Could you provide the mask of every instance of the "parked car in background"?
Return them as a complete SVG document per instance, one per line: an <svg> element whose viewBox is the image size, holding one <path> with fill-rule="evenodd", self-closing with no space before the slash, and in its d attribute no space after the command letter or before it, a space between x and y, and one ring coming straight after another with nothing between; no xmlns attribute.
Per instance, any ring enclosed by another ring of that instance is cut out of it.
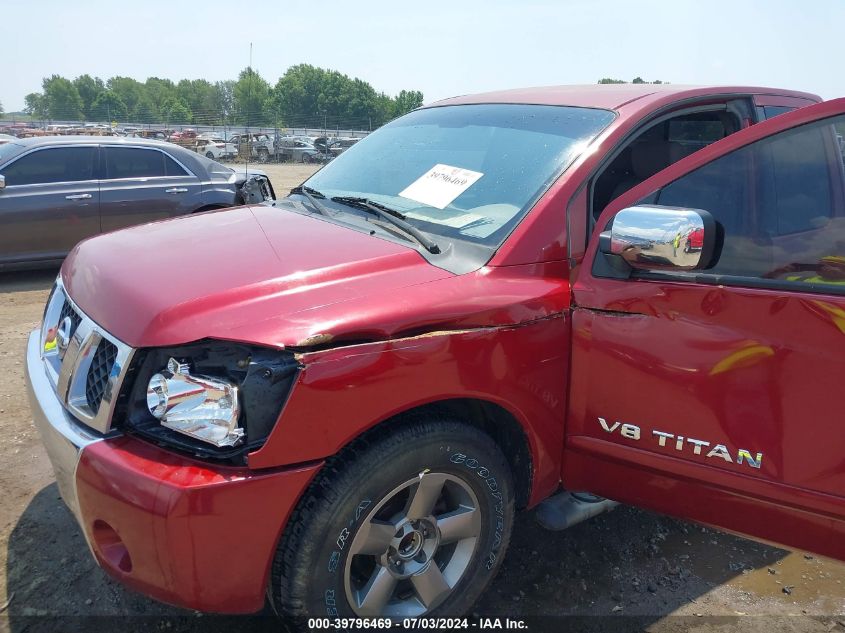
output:
<svg viewBox="0 0 845 633"><path fill-rule="evenodd" d="M272 138L266 134L260 133L244 133L233 135L228 141L236 146L238 155L245 158L263 163L268 162L275 153L274 143Z"/></svg>
<svg viewBox="0 0 845 633"><path fill-rule="evenodd" d="M91 236L132 225L196 212L233 206L256 198L254 177L260 180L258 188L264 200L275 196L268 179L262 172L237 172L186 149L169 143L119 137L58 136L15 140L0 146L0 267L30 267L54 263L61 260L80 241ZM249 185L250 196L245 195L244 185Z"/></svg>
<svg viewBox="0 0 845 633"><path fill-rule="evenodd" d="M210 159L216 160L233 158L237 156L237 146L220 138L214 138L198 137L196 140L196 151Z"/></svg>
<svg viewBox="0 0 845 633"><path fill-rule="evenodd" d="M360 139L351 137L317 137L313 142L314 147L323 154L330 155L334 157L338 155L356 143Z"/></svg>
<svg viewBox="0 0 845 633"><path fill-rule="evenodd" d="M331 146L333 152L337 155L348 149L358 142L361 138L351 137L337 137Z"/></svg>
<svg viewBox="0 0 845 633"><path fill-rule="evenodd" d="M275 145L275 154L278 156L279 160L300 163L307 163L318 162L321 157L321 151L313 144L305 140L293 137L280 137Z"/></svg>
<svg viewBox="0 0 845 633"><path fill-rule="evenodd" d="M165 141L169 137L165 131L157 130L135 130L126 134L126 138L136 138L156 140L160 140Z"/></svg>
<svg viewBox="0 0 845 633"><path fill-rule="evenodd" d="M168 140L173 142L196 139L198 135L197 131L193 129L183 129L185 130L174 131L168 136Z"/></svg>

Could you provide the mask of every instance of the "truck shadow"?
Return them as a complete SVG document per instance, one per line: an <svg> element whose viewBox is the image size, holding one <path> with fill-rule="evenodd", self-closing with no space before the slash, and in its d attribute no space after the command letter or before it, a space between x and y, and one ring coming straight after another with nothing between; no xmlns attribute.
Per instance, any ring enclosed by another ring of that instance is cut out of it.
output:
<svg viewBox="0 0 845 633"><path fill-rule="evenodd" d="M726 534L624 506L564 532L549 532L537 525L531 513L519 514L512 543L500 574L473 610L475 614L486 617L574 616L564 620L548 618L557 625L581 620L580 616L636 615L627 619L585 617L601 630L608 630L612 620L636 625L632 628L613 626L613 630L641 630L744 571L772 565L788 552ZM33 498L10 534L7 555L7 596L13 596L4 614L10 631L139 631L293 631L266 612L254 617L235 618L204 615L160 604L123 588L95 565L75 520L60 499L56 484L50 484Z"/></svg>
<svg viewBox="0 0 845 633"><path fill-rule="evenodd" d="M49 290L52 286L59 272L59 266L47 268L41 270L25 271L12 271L0 272L0 294L13 293L29 291Z"/></svg>

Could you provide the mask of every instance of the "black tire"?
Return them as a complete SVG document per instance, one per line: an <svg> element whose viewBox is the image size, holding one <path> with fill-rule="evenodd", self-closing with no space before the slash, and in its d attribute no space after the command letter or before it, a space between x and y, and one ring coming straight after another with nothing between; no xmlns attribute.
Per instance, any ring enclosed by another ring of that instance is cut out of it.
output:
<svg viewBox="0 0 845 633"><path fill-rule="evenodd" d="M303 153L301 157L301 162L304 164L309 164L313 162L313 158L308 154Z"/></svg>
<svg viewBox="0 0 845 633"><path fill-rule="evenodd" d="M209 151L204 155L208 158L214 160L214 156L212 152Z"/></svg>
<svg viewBox="0 0 845 633"><path fill-rule="evenodd" d="M690 253L692 249L691 247L691 243L688 239L685 244L684 251L686 253Z"/></svg>
<svg viewBox="0 0 845 633"><path fill-rule="evenodd" d="M269 162L270 158L270 154L268 150L264 149L258 151L257 158L260 163L265 163Z"/></svg>
<svg viewBox="0 0 845 633"><path fill-rule="evenodd" d="M440 511L449 512L448 499L455 489L460 493L470 491L478 513L475 538L442 544L440 527L429 531L430 523L421 531L428 537L434 533L437 544L428 560L420 547L424 567L417 575L441 572L431 569L435 562L445 575L460 552L458 577L453 575L451 589L429 602L433 608L427 609L414 579L399 580L390 600L416 600L426 615L460 616L469 610L492 580L502 563L511 534L515 504L513 479L506 458L491 438L481 431L442 415L409 418L389 434L360 439L326 462L292 514L273 561L269 591L272 605L278 614L293 618L316 617L352 617L367 615L351 603L350 585L371 576L366 567L371 559L367 554L351 555L363 525L372 526L380 517L372 518L372 511L392 512L390 505L381 506L399 487L409 485L407 499L416 498L423 477L448 478L431 513L433 519ZM388 562L381 568L376 561L372 568L385 573L394 569ZM390 602L381 614L391 615L396 603ZM398 555L396 548L381 556ZM411 515L408 500L403 511Z"/></svg>

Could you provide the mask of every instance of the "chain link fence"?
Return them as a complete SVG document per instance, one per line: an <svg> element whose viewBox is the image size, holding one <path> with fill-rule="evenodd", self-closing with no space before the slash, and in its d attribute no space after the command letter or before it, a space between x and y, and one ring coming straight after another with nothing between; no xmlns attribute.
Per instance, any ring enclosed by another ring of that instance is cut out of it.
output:
<svg viewBox="0 0 845 633"><path fill-rule="evenodd" d="M155 139L174 143L198 152L221 162L327 162L368 134L369 130L337 120L332 127L328 117L324 117L323 126L280 127L269 126L172 124L166 121L154 123L124 121L39 120L8 117L0 119L0 133L20 138L59 135L87 135Z"/></svg>

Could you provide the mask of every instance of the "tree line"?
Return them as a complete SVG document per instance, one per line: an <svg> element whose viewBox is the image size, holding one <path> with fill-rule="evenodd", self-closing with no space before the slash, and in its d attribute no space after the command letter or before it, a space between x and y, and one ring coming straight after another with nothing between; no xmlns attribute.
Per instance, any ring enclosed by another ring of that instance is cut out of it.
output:
<svg viewBox="0 0 845 633"><path fill-rule="evenodd" d="M293 127L336 127L372 129L423 104L423 93L415 90L403 90L394 97L375 90L368 82L331 70L302 64L290 67L274 86L249 66L239 73L237 80L210 82L203 79L183 79L177 82L152 76L143 82L130 77L116 76L106 80L86 74L71 79L58 75L43 78L41 90L25 96L25 112L37 120L51 120L212 125L239 125Z"/></svg>
<svg viewBox="0 0 845 633"><path fill-rule="evenodd" d="M610 78L602 78L596 83L601 84L625 84L630 82L625 80ZM637 76L629 83L636 84L660 84L665 83L660 80L648 81L645 80L639 76Z"/></svg>

